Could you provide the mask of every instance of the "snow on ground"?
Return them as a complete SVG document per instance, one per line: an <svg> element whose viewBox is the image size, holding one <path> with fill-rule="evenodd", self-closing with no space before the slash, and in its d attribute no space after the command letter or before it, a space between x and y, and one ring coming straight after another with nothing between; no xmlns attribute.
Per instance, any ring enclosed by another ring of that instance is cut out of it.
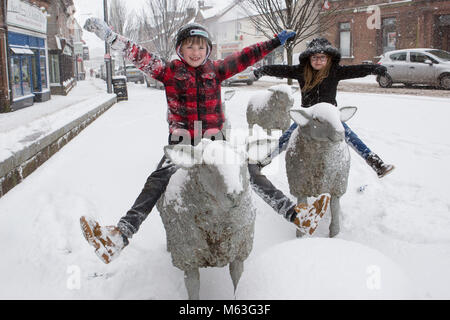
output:
<svg viewBox="0 0 450 320"><path fill-rule="evenodd" d="M162 150L167 141L166 107L164 92L129 83L129 100L116 104L25 180L0 199L0 299L29 298L50 299L183 299L187 297L182 272L172 266L170 254L166 250L164 227L155 208L119 258L109 265L103 265L81 234L78 220L81 215L95 216L103 225L116 224L129 208L139 193L148 175L153 171L163 154ZM244 292L247 299L257 298L261 286L272 287L275 281L282 283L286 278L285 270L316 268L313 274L293 274L297 285L302 284L301 277L313 276L316 281L306 280L309 289L316 282L316 290L297 292L294 284L290 289L303 298L332 297L348 297L345 286L332 283L322 260L330 256L330 261L339 257L335 252L342 252L342 259L333 274L345 269L347 259L350 272L344 276L352 281L350 270L369 264L364 270L369 284L372 276L378 276L374 290L397 288L401 294L422 298L450 299L450 201L448 197L450 152L448 119L450 115L447 99L371 94L339 93L338 105L356 105L360 109L347 124L377 153L387 162L395 164L397 168L392 174L380 180L357 154L351 150L352 162L348 189L341 201L343 214L341 232L336 239L326 240L328 218L324 219L313 239L295 239L295 229L254 194L254 201L257 211L254 248L246 264L248 268L238 292ZM201 299L234 299L233 288L227 268L201 269ZM246 128L246 103L252 95L261 93L248 87L237 88L236 94L227 104L227 112L233 128ZM285 175L283 153L264 171L272 182L288 195L289 189ZM263 261L271 261L271 269L270 282L264 284L248 281L249 274L262 275L269 271ZM375 297L394 297L383 291ZM401 280L401 284L392 283L392 275ZM361 186L366 186L364 192L357 192ZM299 97L297 92L294 97L298 106ZM411 292L403 290L412 285Z"/></svg>

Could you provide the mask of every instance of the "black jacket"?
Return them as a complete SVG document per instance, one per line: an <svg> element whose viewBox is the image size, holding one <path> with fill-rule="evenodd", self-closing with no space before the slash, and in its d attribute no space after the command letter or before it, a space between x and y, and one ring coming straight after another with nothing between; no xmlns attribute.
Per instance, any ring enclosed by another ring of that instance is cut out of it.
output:
<svg viewBox="0 0 450 320"><path fill-rule="evenodd" d="M326 102L335 105L337 105L336 99L337 87L340 80L362 77L373 74L375 69L380 66L373 64L342 66L337 63L334 60L327 78L326 78L319 84L307 92L302 92L302 107L308 107L321 102ZM304 67L303 63L298 65L291 66L285 65L268 65L260 68L255 72L260 76L265 75L283 78L290 78L298 80L301 89L305 85L304 75Z"/></svg>

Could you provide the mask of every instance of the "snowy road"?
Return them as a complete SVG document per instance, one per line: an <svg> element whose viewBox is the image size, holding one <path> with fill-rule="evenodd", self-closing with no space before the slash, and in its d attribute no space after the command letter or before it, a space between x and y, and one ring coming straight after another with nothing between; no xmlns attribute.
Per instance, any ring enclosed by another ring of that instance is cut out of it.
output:
<svg viewBox="0 0 450 320"><path fill-rule="evenodd" d="M162 149L167 140L166 110L164 92L129 83L130 100L115 105L24 181L0 199L0 299L49 299L183 299L187 297L181 271L172 266L165 244L165 233L159 214L154 210L119 258L110 265L103 265L81 235L78 220L81 215L91 215L98 218L102 224L115 224L130 206L162 156ZM448 99L440 98L348 93L339 93L338 105L356 105L359 109L355 117L347 123L367 144L387 162L395 164L397 168L391 175L379 180L368 166L351 150L352 164L347 192L342 199L343 221L338 238L355 242L379 251L397 264L411 280L420 298L450 298L450 187L450 145L449 106ZM294 239L295 229L278 216L255 195L257 210L254 250L249 258L249 263L272 247ZM201 270L201 297L205 299L233 299L233 291L227 268ZM255 90L237 88L236 94L227 104L228 116L234 128L246 128L246 103ZM270 180L288 195L289 189L284 172L284 154L265 170ZM326 225L321 225L315 237L326 236ZM356 191L361 185L368 185L363 193ZM297 106L299 99L297 92L294 96ZM283 260L277 264L282 272Z"/></svg>

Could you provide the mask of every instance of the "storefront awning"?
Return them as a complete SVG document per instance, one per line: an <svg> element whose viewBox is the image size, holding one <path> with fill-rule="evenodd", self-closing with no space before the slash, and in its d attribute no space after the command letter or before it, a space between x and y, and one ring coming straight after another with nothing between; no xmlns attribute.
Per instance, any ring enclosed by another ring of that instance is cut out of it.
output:
<svg viewBox="0 0 450 320"><path fill-rule="evenodd" d="M22 48L17 48L11 47L11 50L16 54L26 54L33 55L34 53L30 49Z"/></svg>

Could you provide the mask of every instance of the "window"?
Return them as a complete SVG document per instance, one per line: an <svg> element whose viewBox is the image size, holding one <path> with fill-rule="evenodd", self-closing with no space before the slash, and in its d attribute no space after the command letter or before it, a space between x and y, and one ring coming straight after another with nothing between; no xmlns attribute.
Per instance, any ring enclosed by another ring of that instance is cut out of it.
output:
<svg viewBox="0 0 450 320"><path fill-rule="evenodd" d="M416 63L425 63L426 60L431 60L431 58L426 55L422 53L416 52L411 52L410 55L410 61Z"/></svg>
<svg viewBox="0 0 450 320"><path fill-rule="evenodd" d="M31 86L30 67L30 58L28 57L22 57L21 61L22 65L21 71L22 73L22 82L23 94L26 95L31 93Z"/></svg>
<svg viewBox="0 0 450 320"><path fill-rule="evenodd" d="M399 53L391 54L390 57L391 60L396 61L406 61L406 59L407 53L405 52L401 52Z"/></svg>
<svg viewBox="0 0 450 320"><path fill-rule="evenodd" d="M12 88L13 98L15 98L30 94L31 94L31 90L32 78L30 73L31 63L31 57L28 55L12 55L11 59L12 77Z"/></svg>
<svg viewBox="0 0 450 320"><path fill-rule="evenodd" d="M40 50L40 70L41 84L41 88L43 89L49 87L47 86L46 65L46 61L45 50Z"/></svg>
<svg viewBox="0 0 450 320"><path fill-rule="evenodd" d="M50 54L49 57L49 62L50 82L53 83L60 83L59 57L58 54Z"/></svg>
<svg viewBox="0 0 450 320"><path fill-rule="evenodd" d="M382 19L382 33L383 53L397 49L396 48L396 40L397 36L396 27L396 18L386 18Z"/></svg>
<svg viewBox="0 0 450 320"><path fill-rule="evenodd" d="M428 50L425 52L427 52L434 55L443 60L450 61L450 53L442 50Z"/></svg>
<svg viewBox="0 0 450 320"><path fill-rule="evenodd" d="M18 56L12 56L11 58L12 78L12 88L13 98L19 97L23 95L21 85L20 64L20 57Z"/></svg>
<svg viewBox="0 0 450 320"><path fill-rule="evenodd" d="M349 22L339 23L339 36L340 52L343 57L350 57L351 55L351 25Z"/></svg>

